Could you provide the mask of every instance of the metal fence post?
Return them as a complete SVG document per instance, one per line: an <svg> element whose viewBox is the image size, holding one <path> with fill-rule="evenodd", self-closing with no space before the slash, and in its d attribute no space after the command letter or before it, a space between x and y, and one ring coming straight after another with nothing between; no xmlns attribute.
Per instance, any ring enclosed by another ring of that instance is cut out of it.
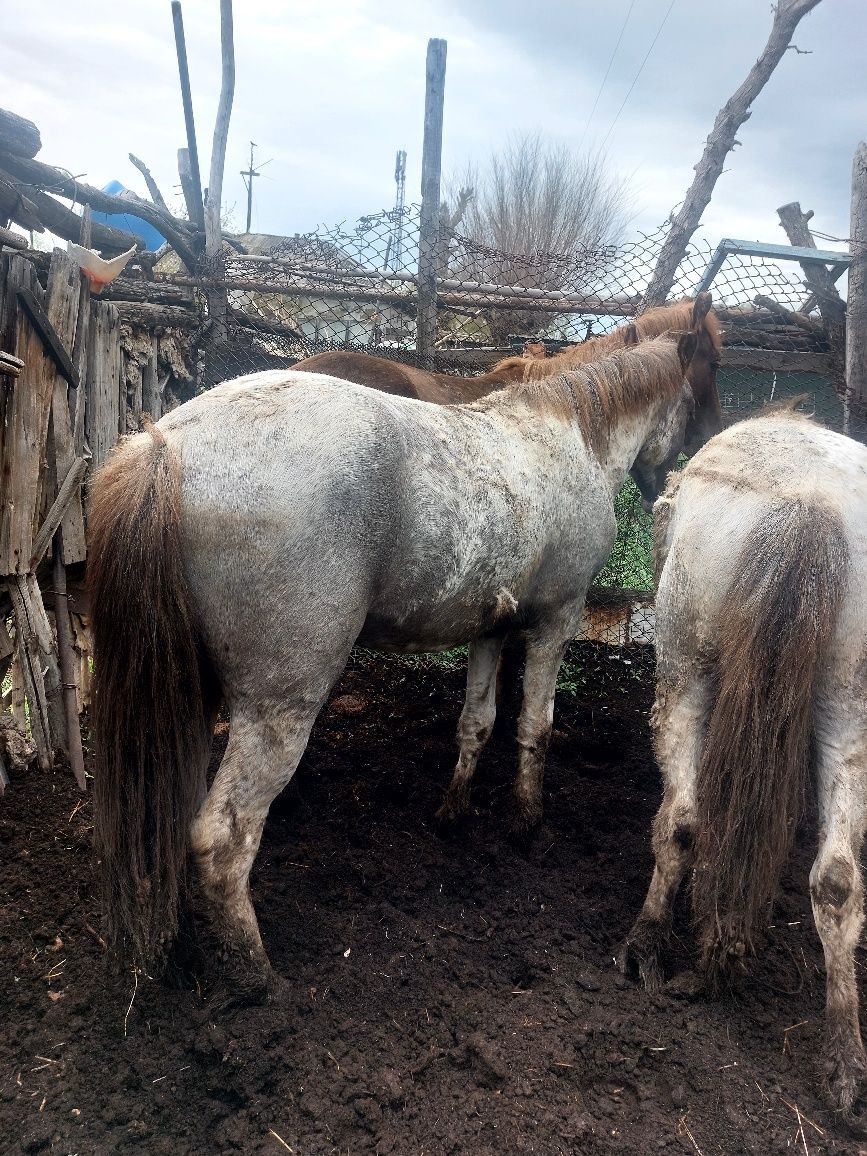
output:
<svg viewBox="0 0 867 1156"><path fill-rule="evenodd" d="M443 116L447 42L442 39L431 39L428 43L426 63L426 86L422 167L418 275L416 345L418 364L426 369L431 366L436 336L437 272Z"/></svg>

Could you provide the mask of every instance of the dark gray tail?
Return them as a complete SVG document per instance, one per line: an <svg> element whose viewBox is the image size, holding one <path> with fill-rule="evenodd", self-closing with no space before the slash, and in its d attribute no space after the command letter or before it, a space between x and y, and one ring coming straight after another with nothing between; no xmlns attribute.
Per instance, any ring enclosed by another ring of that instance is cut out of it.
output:
<svg viewBox="0 0 867 1156"><path fill-rule="evenodd" d="M751 949L757 932L765 925L800 815L809 761L817 678L845 588L848 569L848 551L840 518L825 508L798 500L772 507L749 535L736 565L736 575L721 613L717 690L698 776L698 822L692 902L705 966L715 980L733 957Z"/></svg>
<svg viewBox="0 0 867 1156"><path fill-rule="evenodd" d="M214 685L198 640L183 573L179 530L181 467L159 430L150 426L149 433L122 443L95 477L90 505L88 570L94 647L95 845L100 858L108 938L112 948L143 964L159 963L177 932L179 903L184 888L189 828L197 809L211 743L206 685Z"/></svg>

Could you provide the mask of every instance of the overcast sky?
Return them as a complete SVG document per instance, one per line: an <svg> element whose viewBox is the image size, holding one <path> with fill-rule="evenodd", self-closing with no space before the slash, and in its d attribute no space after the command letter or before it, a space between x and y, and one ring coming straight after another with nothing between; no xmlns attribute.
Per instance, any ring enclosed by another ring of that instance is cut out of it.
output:
<svg viewBox="0 0 867 1156"><path fill-rule="evenodd" d="M654 229L683 197L716 112L745 76L767 39L773 15L766 0L470 0L235 0L235 35L237 76L224 198L242 229L246 196L240 174L252 138L266 166L255 187L253 230L293 234L392 206L394 154L399 147L408 152L407 201L419 199L426 40L437 35L448 40L443 169L456 173L469 161L482 161L513 133L536 131L575 147L605 147L611 166L631 180L635 209L629 232ZM170 202L177 197L176 151L185 141L169 0L30 0L5 21L0 46L1 104L37 122L43 136L41 158L101 186L114 178L144 194L143 182L126 157L130 150L146 160ZM800 24L793 42L807 55L788 52L757 101L704 216L702 234L713 243L723 235L784 242L774 209L790 199L815 210L815 227L847 237L850 170L856 144L867 135L867 0L824 0ZM183 0L202 170L205 182L220 78L218 0Z"/></svg>

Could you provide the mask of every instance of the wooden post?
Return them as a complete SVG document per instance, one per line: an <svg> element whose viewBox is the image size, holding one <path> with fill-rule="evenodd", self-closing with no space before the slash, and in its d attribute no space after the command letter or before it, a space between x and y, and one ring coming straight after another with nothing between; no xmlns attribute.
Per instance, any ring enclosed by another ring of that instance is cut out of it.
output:
<svg viewBox="0 0 867 1156"><path fill-rule="evenodd" d="M819 309L830 351L832 385L843 399L844 413L844 432L849 433L849 401L846 384L846 305L840 296L830 272L824 265L808 262L801 265L806 284ZM791 202L776 209L781 223L792 246L813 249L817 247L809 226L814 211L803 212L799 202Z"/></svg>
<svg viewBox="0 0 867 1156"><path fill-rule="evenodd" d="M86 783L80 726L77 707L78 693L75 668L76 662L73 646L68 604L68 599L65 568L62 559L61 539L63 531L59 529L55 534L53 551L54 607L61 680L66 726L67 750L73 772L80 790L86 790Z"/></svg>
<svg viewBox="0 0 867 1156"><path fill-rule="evenodd" d="M184 187L186 202L191 221L200 229L204 229L205 221L201 181L187 57L181 5L179 0L173 0L171 5L187 140L187 148L191 182L189 197Z"/></svg>
<svg viewBox="0 0 867 1156"><path fill-rule="evenodd" d="M431 366L436 337L437 288L436 284L439 242L441 166L445 76L446 71L447 41L440 39L431 39L428 43L426 63L426 86L422 166L420 230L419 241L416 343L418 364L425 369Z"/></svg>
<svg viewBox="0 0 867 1156"><path fill-rule="evenodd" d="M213 266L220 253L222 238L220 216L227 141L234 94L235 74L232 0L220 0L222 73L220 94L215 123L205 217L206 255L212 264L211 275L218 275ZM209 339L218 344L225 341L227 336L228 294L225 288L207 291L209 316L213 323Z"/></svg>
<svg viewBox="0 0 867 1156"><path fill-rule="evenodd" d="M84 453L85 431L85 414L86 392L85 388L86 358L90 312L90 280L81 272L80 278L77 320L73 344L72 361L79 378L79 387L70 393L70 404L72 409L73 431L73 442L75 457L81 457ZM83 247L91 247L91 207L85 204L82 214L81 234Z"/></svg>
<svg viewBox="0 0 867 1156"><path fill-rule="evenodd" d="M848 295L846 337L846 373L852 430L860 438L867 429L867 144L860 142L853 158L850 227L851 262L848 273Z"/></svg>

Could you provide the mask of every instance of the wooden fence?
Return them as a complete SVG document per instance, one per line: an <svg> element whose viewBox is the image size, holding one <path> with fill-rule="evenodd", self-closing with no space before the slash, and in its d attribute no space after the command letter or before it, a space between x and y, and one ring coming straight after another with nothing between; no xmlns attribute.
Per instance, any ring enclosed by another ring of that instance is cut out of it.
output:
<svg viewBox="0 0 867 1156"><path fill-rule="evenodd" d="M0 252L0 394L0 676L9 688L3 702L21 733L27 720L40 766L49 768L58 749L68 756L82 789L85 784L78 713L87 697L89 674L86 622L80 605L67 594L67 567L78 576L86 556L83 485L88 468L100 464L126 427L126 385L123 372L118 312L115 304L91 299L87 281L64 251L53 251L44 288L32 259L23 253ZM3 754L9 744L0 742L0 788L6 782ZM8 714L2 729L11 731Z"/></svg>

